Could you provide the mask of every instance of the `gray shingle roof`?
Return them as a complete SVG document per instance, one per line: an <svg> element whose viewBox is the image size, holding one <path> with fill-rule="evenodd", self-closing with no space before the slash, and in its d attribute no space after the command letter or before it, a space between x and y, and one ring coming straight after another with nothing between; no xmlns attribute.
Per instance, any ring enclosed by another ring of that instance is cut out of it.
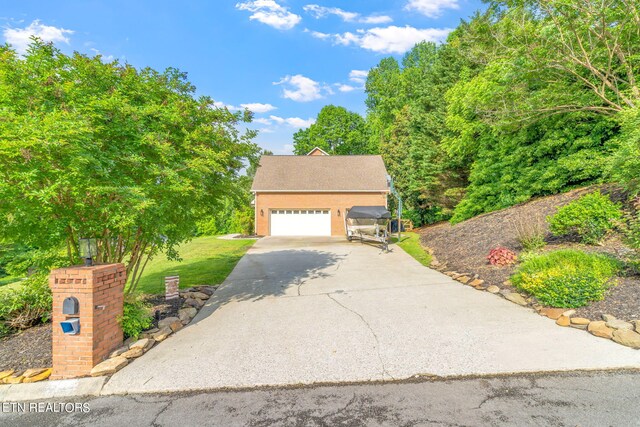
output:
<svg viewBox="0 0 640 427"><path fill-rule="evenodd" d="M377 155L329 156L265 156L261 157L260 162L252 186L252 191L268 191L309 192L320 191L324 192L333 191L341 192L352 191L388 191L386 178L387 172L381 156Z"/></svg>

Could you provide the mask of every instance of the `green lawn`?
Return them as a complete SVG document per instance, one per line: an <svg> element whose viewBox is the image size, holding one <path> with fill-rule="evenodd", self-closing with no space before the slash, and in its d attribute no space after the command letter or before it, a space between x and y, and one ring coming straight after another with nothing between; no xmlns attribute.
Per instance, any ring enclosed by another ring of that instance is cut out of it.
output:
<svg viewBox="0 0 640 427"><path fill-rule="evenodd" d="M402 233L402 240L396 244L400 247L419 262L425 266L429 266L432 261L432 257L425 249L420 242L420 237L418 233L410 232Z"/></svg>
<svg viewBox="0 0 640 427"><path fill-rule="evenodd" d="M0 279L0 293L7 292L17 289L21 286L22 282L23 281L19 278L13 277L6 277L2 279Z"/></svg>
<svg viewBox="0 0 640 427"><path fill-rule="evenodd" d="M205 284L219 284L226 278L246 251L254 244L255 240L247 239L222 240L214 236L194 238L192 241L181 246L178 251L182 260L181 262L168 261L162 253L149 262L140 280L137 291L144 293L164 293L164 276L180 275L180 287L185 288L196 285Z"/></svg>

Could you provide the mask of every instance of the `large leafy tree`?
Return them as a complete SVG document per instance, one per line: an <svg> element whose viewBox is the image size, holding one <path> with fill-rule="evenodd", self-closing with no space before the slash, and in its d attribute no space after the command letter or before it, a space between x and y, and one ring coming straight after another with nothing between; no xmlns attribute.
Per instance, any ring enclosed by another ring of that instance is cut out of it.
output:
<svg viewBox="0 0 640 427"><path fill-rule="evenodd" d="M349 111L343 107L331 105L327 105L321 109L314 124L308 128L300 130L293 135L294 154L302 155L306 154L316 147L323 149L326 153L343 155L356 154L367 154L371 151L368 145L364 119L359 114Z"/></svg>
<svg viewBox="0 0 640 427"><path fill-rule="evenodd" d="M257 152L250 132L240 136L236 125L251 118L249 113L232 113L214 106L211 98L194 96L194 89L184 74L175 69L158 72L148 68L139 70L117 62L105 63L98 57L89 57L79 54L65 55L51 45L34 40L26 55L20 58L8 45L0 48L0 235L13 241L40 248L54 248L65 244L70 262L77 261L77 241L79 237L95 237L99 243L98 262L126 262L130 280L129 290L133 290L148 258L162 250L175 258L175 246L192 236L197 218L214 211L223 200L241 190L235 182L246 161Z"/></svg>

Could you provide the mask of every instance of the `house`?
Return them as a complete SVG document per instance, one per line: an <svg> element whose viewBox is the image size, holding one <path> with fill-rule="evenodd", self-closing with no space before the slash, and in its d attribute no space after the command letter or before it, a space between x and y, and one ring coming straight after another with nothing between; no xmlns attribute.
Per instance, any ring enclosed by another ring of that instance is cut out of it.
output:
<svg viewBox="0 0 640 427"><path fill-rule="evenodd" d="M386 168L380 155L364 155L332 156L317 147L305 156L288 155L282 156L266 155L261 157L251 190L254 194L255 218L255 231L257 235L274 236L345 236L344 214L353 206L387 206L387 197L389 193Z"/></svg>

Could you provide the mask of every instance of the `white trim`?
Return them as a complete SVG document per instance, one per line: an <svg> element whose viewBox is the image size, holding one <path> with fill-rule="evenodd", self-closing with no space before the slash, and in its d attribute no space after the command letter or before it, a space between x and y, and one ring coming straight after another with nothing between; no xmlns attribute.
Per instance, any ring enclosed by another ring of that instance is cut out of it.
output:
<svg viewBox="0 0 640 427"><path fill-rule="evenodd" d="M324 154L324 155L329 156L329 154L323 150L316 146L315 148L310 151L307 155L308 156L316 150L318 150Z"/></svg>

